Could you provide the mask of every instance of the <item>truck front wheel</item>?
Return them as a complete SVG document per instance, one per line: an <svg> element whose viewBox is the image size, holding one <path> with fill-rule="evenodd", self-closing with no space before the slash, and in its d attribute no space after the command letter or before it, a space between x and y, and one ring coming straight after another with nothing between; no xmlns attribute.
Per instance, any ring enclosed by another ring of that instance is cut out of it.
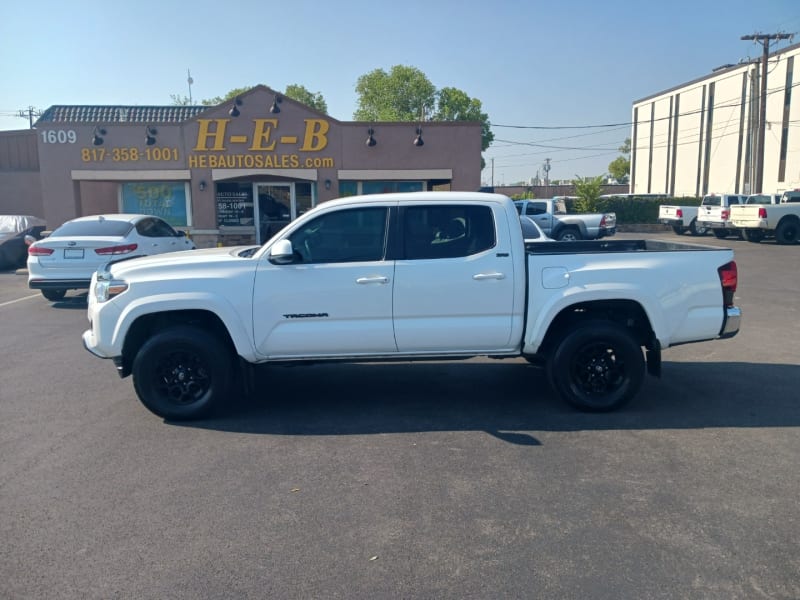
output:
<svg viewBox="0 0 800 600"><path fill-rule="evenodd" d="M603 321L590 321L580 325L565 336L557 345L548 362L548 376L555 390L566 402L583 411L604 412L613 410L623 405L636 395L642 385L645 371L645 362L641 348L631 334L623 326Z"/></svg>
<svg viewBox="0 0 800 600"><path fill-rule="evenodd" d="M134 388L141 402L153 413L167 420L180 420L197 419L207 416L225 397L231 378L232 362L228 348L215 335L191 326L175 326L158 333L145 342L135 356L132 371Z"/></svg>

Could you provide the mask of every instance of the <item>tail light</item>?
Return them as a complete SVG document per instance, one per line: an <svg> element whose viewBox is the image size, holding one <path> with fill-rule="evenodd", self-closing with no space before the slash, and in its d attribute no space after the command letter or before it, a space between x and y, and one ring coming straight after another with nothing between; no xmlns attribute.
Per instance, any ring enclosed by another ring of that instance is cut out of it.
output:
<svg viewBox="0 0 800 600"><path fill-rule="evenodd" d="M128 244L126 245L120 245L101 248L95 249L95 253L99 255L120 255L127 254L136 250L138 246L137 244Z"/></svg>
<svg viewBox="0 0 800 600"><path fill-rule="evenodd" d="M683 215L682 209L678 209L676 212L676 216L682 219Z"/></svg>
<svg viewBox="0 0 800 600"><path fill-rule="evenodd" d="M730 211L728 210L722 210L721 214L722 220L728 220L730 215Z"/></svg>
<svg viewBox="0 0 800 600"><path fill-rule="evenodd" d="M599 226L603 228L606 224L606 218L604 214L601 218Z"/></svg>
<svg viewBox="0 0 800 600"><path fill-rule="evenodd" d="M36 245L30 245L28 248L28 254L32 256L48 256L53 254L54 250L49 248L34 246Z"/></svg>
<svg viewBox="0 0 800 600"><path fill-rule="evenodd" d="M761 219L767 219L767 212L766 208L762 207L759 207L758 214L758 218Z"/></svg>
<svg viewBox="0 0 800 600"><path fill-rule="evenodd" d="M738 282L738 269L735 261L732 261L718 268L718 272L723 292L724 306L729 307L734 305L734 295L736 291Z"/></svg>

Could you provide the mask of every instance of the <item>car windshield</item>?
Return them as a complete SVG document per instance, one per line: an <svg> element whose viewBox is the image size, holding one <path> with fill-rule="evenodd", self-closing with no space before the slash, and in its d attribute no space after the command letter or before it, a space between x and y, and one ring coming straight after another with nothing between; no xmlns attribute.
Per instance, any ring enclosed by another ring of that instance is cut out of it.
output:
<svg viewBox="0 0 800 600"><path fill-rule="evenodd" d="M105 219L103 220L73 221L65 223L51 234L51 237L105 237L109 236L118 237L124 237L133 228L132 224L126 221L112 220Z"/></svg>

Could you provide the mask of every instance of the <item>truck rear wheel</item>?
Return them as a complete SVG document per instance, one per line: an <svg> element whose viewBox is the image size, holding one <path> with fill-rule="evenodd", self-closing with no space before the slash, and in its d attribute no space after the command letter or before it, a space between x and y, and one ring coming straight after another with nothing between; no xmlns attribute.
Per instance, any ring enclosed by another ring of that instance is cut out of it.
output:
<svg viewBox="0 0 800 600"><path fill-rule="evenodd" d="M781 245L794 244L798 242L798 235L800 232L800 227L797 221L789 220L788 221L784 221L779 224L775 232L776 242Z"/></svg>
<svg viewBox="0 0 800 600"><path fill-rule="evenodd" d="M681 235L685 232L685 228L681 226L672 226L672 228L673 232L677 235Z"/></svg>
<svg viewBox="0 0 800 600"><path fill-rule="evenodd" d="M54 302L62 300L66 294L66 289L42 289L41 292L44 298L50 301Z"/></svg>
<svg viewBox="0 0 800 600"><path fill-rule="evenodd" d="M702 236L706 234L708 230L704 227L698 225L696 219L693 219L690 224L689 229L691 235L696 236Z"/></svg>
<svg viewBox="0 0 800 600"><path fill-rule="evenodd" d="M557 239L559 241L578 241L583 239L581 233L577 228L571 227L566 227L558 234Z"/></svg>
<svg viewBox="0 0 800 600"><path fill-rule="evenodd" d="M218 338L207 332L191 326L175 326L162 331L145 342L136 355L132 370L134 388L141 402L153 413L165 419L174 420L198 419L206 416L223 401L229 387L232 368L232 362L229 350Z"/></svg>
<svg viewBox="0 0 800 600"><path fill-rule="evenodd" d="M729 232L725 229L714 229L713 232L714 236L718 239L723 239L727 237Z"/></svg>
<svg viewBox="0 0 800 600"><path fill-rule="evenodd" d="M627 329L620 325L604 321L588 321L568 333L557 345L548 362L548 377L555 390L566 402L583 411L604 412L613 410L623 405L636 395L642 385L645 371L645 362L641 348Z"/></svg>
<svg viewBox="0 0 800 600"><path fill-rule="evenodd" d="M744 239L748 241L748 242L757 243L761 242L764 238L764 233L759 229L745 229L743 233Z"/></svg>

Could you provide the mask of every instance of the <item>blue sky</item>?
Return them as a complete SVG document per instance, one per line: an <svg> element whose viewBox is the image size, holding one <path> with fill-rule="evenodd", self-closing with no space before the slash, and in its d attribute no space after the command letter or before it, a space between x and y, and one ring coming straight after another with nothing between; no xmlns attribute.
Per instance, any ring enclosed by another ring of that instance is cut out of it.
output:
<svg viewBox="0 0 800 600"><path fill-rule="evenodd" d="M30 106L43 110L54 104L98 104L169 105L171 94L188 95L187 69L192 69L192 97L197 100L223 95L232 88L264 84L278 91L295 82L325 96L331 117L350 121L358 103L354 88L359 75L400 64L420 68L437 88L455 87L480 100L493 125L496 141L484 155L488 166L482 177L497 184L509 184L535 176L548 156L551 160L551 180L603 174L631 127L541 130L504 127L498 125L568 127L630 122L633 101L708 74L717 66L760 56L762 46L739 39L747 33L800 32L800 0L590 1L463 1L409 0L395 4L372 1L248 0L183 2L143 0L137 2L41 0L33 4L14 2L5 5L0 23L0 130L27 128L28 120L13 115Z"/></svg>

